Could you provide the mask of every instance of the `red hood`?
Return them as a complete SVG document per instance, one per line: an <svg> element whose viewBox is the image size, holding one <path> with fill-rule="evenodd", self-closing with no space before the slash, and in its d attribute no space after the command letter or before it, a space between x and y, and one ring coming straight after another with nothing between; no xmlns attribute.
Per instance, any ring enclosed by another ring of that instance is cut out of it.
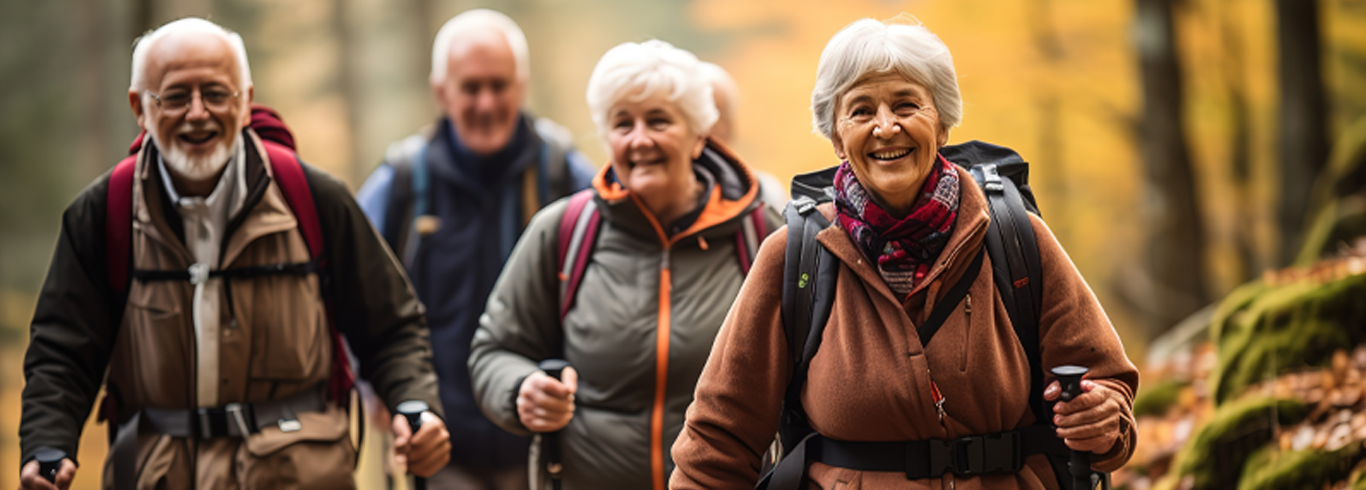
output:
<svg viewBox="0 0 1366 490"><path fill-rule="evenodd" d="M258 104L251 104L251 120L249 125L263 140L270 141L280 144L292 150L296 150L294 140L291 132L285 124L279 114L274 109ZM142 131L137 136L129 147L129 155L134 155L141 149L146 132Z"/></svg>

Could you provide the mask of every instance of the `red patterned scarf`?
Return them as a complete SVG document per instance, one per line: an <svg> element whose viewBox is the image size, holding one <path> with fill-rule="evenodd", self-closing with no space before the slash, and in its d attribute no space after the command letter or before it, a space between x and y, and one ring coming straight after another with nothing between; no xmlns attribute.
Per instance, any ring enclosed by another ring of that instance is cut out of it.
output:
<svg viewBox="0 0 1366 490"><path fill-rule="evenodd" d="M857 243L868 258L875 259L881 276L898 296L906 296L923 279L951 236L959 204L959 176L950 163L939 156L909 213L905 217L898 219L878 205L857 179L847 161L841 164L834 178L835 202L838 213L838 223Z"/></svg>

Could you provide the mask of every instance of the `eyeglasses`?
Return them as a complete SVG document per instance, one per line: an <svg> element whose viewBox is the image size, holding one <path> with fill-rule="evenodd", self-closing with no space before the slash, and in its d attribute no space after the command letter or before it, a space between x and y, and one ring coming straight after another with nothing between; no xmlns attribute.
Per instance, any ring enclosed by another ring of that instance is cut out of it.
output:
<svg viewBox="0 0 1366 490"><path fill-rule="evenodd" d="M226 110L239 96L241 92L230 92L220 88L194 89L193 90L173 89L158 95L147 90L147 95L154 99L159 107L166 113L178 113L187 109L194 99L196 92L204 108L217 113Z"/></svg>

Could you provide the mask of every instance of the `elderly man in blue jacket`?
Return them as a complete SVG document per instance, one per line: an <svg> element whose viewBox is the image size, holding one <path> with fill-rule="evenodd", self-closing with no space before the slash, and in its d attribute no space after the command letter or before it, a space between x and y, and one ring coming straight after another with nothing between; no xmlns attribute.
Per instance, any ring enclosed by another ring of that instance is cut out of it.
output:
<svg viewBox="0 0 1366 490"><path fill-rule="evenodd" d="M428 480L430 488L524 489L527 485L526 463L529 440L509 434L487 420L474 401L466 361L480 314L508 255L531 216L543 206L589 186L595 169L572 145L568 130L546 119L537 118L523 110L529 75L527 40L515 22L501 13L480 8L453 17L440 29L434 42L430 85L443 114L435 125L390 146L383 162L366 181L356 197L363 209L403 262L427 311L440 393L453 443L449 465Z"/></svg>

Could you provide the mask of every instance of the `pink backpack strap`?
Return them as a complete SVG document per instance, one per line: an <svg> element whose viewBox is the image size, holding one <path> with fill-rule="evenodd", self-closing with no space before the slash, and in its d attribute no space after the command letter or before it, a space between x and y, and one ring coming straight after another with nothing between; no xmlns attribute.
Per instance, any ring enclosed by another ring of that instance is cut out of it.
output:
<svg viewBox="0 0 1366 490"><path fill-rule="evenodd" d="M741 225L736 233L737 255L742 273L747 275L752 266L761 243L768 233L767 226L763 215L764 205L759 205L750 214L742 218Z"/></svg>
<svg viewBox="0 0 1366 490"><path fill-rule="evenodd" d="M586 189L573 195L561 220L557 239L558 249L557 271L560 284L560 307L559 316L562 322L572 306L595 243L601 220L592 189Z"/></svg>
<svg viewBox="0 0 1366 490"><path fill-rule="evenodd" d="M288 148L272 141L262 140L276 182L295 216L310 252L320 274L326 272L325 247L321 226L315 203L302 166L294 152ZM334 361L329 383L329 395L334 402L343 406L349 402L350 393L355 383L355 374L342 338L335 324L335 310L331 296L324 291L324 298L334 350Z"/></svg>
<svg viewBox="0 0 1366 490"><path fill-rule="evenodd" d="M293 151L273 141L262 140L276 181L299 224L300 229L309 248L310 254L322 266L324 246L320 223L313 197L302 167Z"/></svg>
<svg viewBox="0 0 1366 490"><path fill-rule="evenodd" d="M105 229L108 282L111 290L121 294L127 292L131 250L132 206L133 181L136 165L136 155L125 158L116 165L109 179L106 200L106 218Z"/></svg>

